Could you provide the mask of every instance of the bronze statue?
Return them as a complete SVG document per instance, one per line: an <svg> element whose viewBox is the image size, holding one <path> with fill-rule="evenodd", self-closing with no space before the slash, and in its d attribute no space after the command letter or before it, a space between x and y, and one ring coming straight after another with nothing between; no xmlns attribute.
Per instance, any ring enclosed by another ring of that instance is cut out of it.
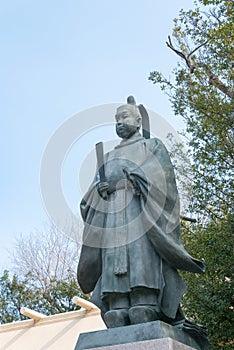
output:
<svg viewBox="0 0 234 350"><path fill-rule="evenodd" d="M184 318L180 306L180 301L186 289L184 282L178 273L177 269L200 273L204 271L204 264L190 256L183 246L180 233L180 214L179 201L174 172L167 150L161 141L156 138L149 138L149 126L147 113L142 105L137 106L133 97L128 97L128 103L119 107L116 113L116 133L122 140L120 144L102 158L100 147L98 151L99 157L98 171L93 182L81 203L81 211L84 224L83 244L78 269L78 281L84 293L92 293L91 301L100 307L104 321L109 328L158 320L174 325L183 322ZM143 121L143 137L139 132Z"/></svg>

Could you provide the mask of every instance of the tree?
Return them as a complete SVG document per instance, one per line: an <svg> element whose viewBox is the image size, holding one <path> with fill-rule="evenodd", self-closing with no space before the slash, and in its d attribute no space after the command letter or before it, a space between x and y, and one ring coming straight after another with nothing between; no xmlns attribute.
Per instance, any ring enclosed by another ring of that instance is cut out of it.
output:
<svg viewBox="0 0 234 350"><path fill-rule="evenodd" d="M34 297L34 293L29 289L25 285L24 281L19 281L18 277L15 274L11 279L8 271L4 271L3 275L0 278L0 323L6 323L10 322L24 319L24 316L20 314L20 309L23 305L26 300L28 301L28 307L30 307L33 302Z"/></svg>
<svg viewBox="0 0 234 350"><path fill-rule="evenodd" d="M76 271L79 255L80 243L61 233L54 225L50 225L45 231L35 231L28 235L21 235L16 241L13 257L14 275L10 274L7 270L0 278L0 310L2 315L0 319L1 323L10 322L25 319L20 313L21 307L25 306L42 313L48 315L80 309L72 301L73 296L77 295L87 299L82 293L78 285L76 277Z"/></svg>
<svg viewBox="0 0 234 350"><path fill-rule="evenodd" d="M234 286L233 279L233 274L234 270L233 265L234 255L232 242L234 229L234 216L229 214L228 218L222 219L217 223L211 222L205 227L198 226L193 228L193 232L189 229L188 224L183 230L183 239L186 247L196 256L205 260L206 268L206 273L202 275L192 275L187 273L183 273L183 278L188 286L188 290L183 299L183 309L186 313L186 317L194 319L195 322L205 325L208 329L211 346L213 350L229 350L233 349L233 315L234 309L233 290Z"/></svg>
<svg viewBox="0 0 234 350"><path fill-rule="evenodd" d="M52 281L46 290L44 290L36 285L35 284L30 275L21 278L15 274L12 277L8 271L4 271L3 275L0 278L0 323L7 323L22 320L28 318L20 314L20 309L25 306L41 313L48 315L70 311L73 311L79 309L72 301L73 296L76 295L84 297L79 288L76 281L73 276L66 280L56 280Z"/></svg>
<svg viewBox="0 0 234 350"><path fill-rule="evenodd" d="M233 51L234 33L233 29L234 17L234 2L225 0L219 1L205 1L199 1L205 5L213 3L219 6L210 8L206 13L198 8L188 11L181 10L178 18L174 20L175 24L172 37L168 38L167 46L182 58L174 72L174 81L170 81L157 71L151 73L149 78L154 84L159 83L162 90L168 94L176 115L180 115L185 119L187 135L189 134L189 153L194 173L193 182L194 200L191 204L191 210L213 218L221 217L229 212L233 212L233 184L232 177L234 153L234 144L233 129L234 125L233 102L234 98L233 83L234 72L233 67ZM194 5L198 6L196 0Z"/></svg>
<svg viewBox="0 0 234 350"><path fill-rule="evenodd" d="M233 201L234 117L233 65L234 19L234 2L226 0L202 0L194 2L196 8L188 11L181 10L179 16L174 21L174 28L172 37L168 37L167 46L181 59L173 73L173 79L169 80L157 71L151 73L149 78L155 84L159 84L161 88L169 97L175 114L184 118L186 125L186 137L188 149L187 155L191 162L191 166L185 167L175 164L178 176L183 178L180 182L190 197L190 211L198 218L198 223L192 227L188 224L183 223L183 237L187 249L200 259L204 259L207 266L207 272L202 276L195 277L185 273L183 275L189 289L183 301L183 306L187 317L191 317L207 326L212 349L216 350L233 348L233 329L231 325L233 310L233 299L232 295L233 285L233 240L234 224ZM173 150L174 156L179 153L179 157L184 158L181 146L177 145ZM205 6L200 10L199 3ZM207 5L216 5L211 7Z"/></svg>
<svg viewBox="0 0 234 350"><path fill-rule="evenodd" d="M44 231L40 231L36 230L28 235L21 235L16 241L13 256L13 267L15 272L20 276L30 275L36 285L37 285L46 291L53 281L64 281L69 280L72 275L76 279L76 270L80 252L80 243L61 233L58 228L52 224L47 226Z"/></svg>

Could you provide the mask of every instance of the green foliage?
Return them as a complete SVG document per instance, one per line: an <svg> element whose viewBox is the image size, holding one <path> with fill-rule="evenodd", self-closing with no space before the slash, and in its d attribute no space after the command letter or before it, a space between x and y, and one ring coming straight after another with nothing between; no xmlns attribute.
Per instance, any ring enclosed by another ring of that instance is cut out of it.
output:
<svg viewBox="0 0 234 350"><path fill-rule="evenodd" d="M233 211L233 180L232 182L234 151L234 102L233 79L234 75L233 62L234 20L234 1L199 1L205 4L218 4L218 6L210 9L205 13L197 8L187 11L181 10L178 18L174 20L173 41L169 37L168 46L183 59L174 71L174 81L170 81L159 72L151 72L149 79L160 85L161 89L167 93L172 104L175 114L183 117L186 122L186 131L190 138L188 143L189 149L189 154L192 164L194 174L193 185L193 200L190 208L193 213L198 212L211 218L219 218Z"/></svg>
<svg viewBox="0 0 234 350"><path fill-rule="evenodd" d="M194 256L204 260L207 267L206 273L202 275L182 273L188 287L188 291L183 300L183 308L188 318L193 318L195 322L204 324L208 329L211 346L212 350L232 350L234 345L233 322L233 245L234 229L233 198L234 188L233 184L234 134L234 97L233 80L234 76L233 59L234 25L234 1L222 0L194 0L195 8L188 11L181 10L179 16L174 21L174 28L172 38L168 37L167 46L181 58L174 71L172 80L167 79L159 71L151 72L149 79L155 84L159 84L160 88L169 96L175 114L183 117L186 124L186 132L188 151L187 155L192 164L184 167L174 161L175 167L179 181L190 200L189 210L198 220L198 224L191 229L191 224L183 224L183 236L186 248ZM186 164L183 160L185 156L180 144L172 149L172 157L182 160L182 164ZM212 6L199 9L199 4Z"/></svg>
<svg viewBox="0 0 234 350"><path fill-rule="evenodd" d="M88 299L83 294L78 286L77 282L74 275L70 275L68 279L64 280L53 280L48 287L42 294L43 299L43 309L45 309L44 313L48 314L48 315L65 312L72 311L79 309L72 301L72 299L75 295Z"/></svg>
<svg viewBox="0 0 234 350"><path fill-rule="evenodd" d="M23 281L19 281L18 277L15 274L11 279L9 276L9 272L4 270L4 274L1 276L0 281L0 323L6 323L14 321L21 320L25 318L24 316L20 315L20 309L24 304L25 300L29 301L29 308L34 296L32 292L26 287Z"/></svg>
<svg viewBox="0 0 234 350"><path fill-rule="evenodd" d="M199 0L200 3L204 5L217 5L223 2L223 0Z"/></svg>
<svg viewBox="0 0 234 350"><path fill-rule="evenodd" d="M192 254L205 260L207 269L205 274L201 275L196 275L187 273L183 273L183 277L189 289L183 299L183 309L188 318L193 318L195 322L203 324L208 328L212 350L229 350L233 349L233 317L234 309L233 290L234 286L233 277L234 268L233 266L234 254L233 250L234 216L229 215L228 217L224 218L217 223L209 223L207 227L203 227L199 226L194 228L193 233L189 232L188 227L184 227L183 234L184 243L187 248Z"/></svg>
<svg viewBox="0 0 234 350"><path fill-rule="evenodd" d="M85 298L82 294L72 273L66 280L51 280L49 286L45 289L38 287L38 284L32 278L30 274L24 278L20 278L16 275L10 276L9 271L4 271L4 273L0 278L0 323L7 323L26 319L26 317L20 314L21 307L25 306L46 315L50 315L58 313L76 310L80 308L71 302L74 295L81 296Z"/></svg>

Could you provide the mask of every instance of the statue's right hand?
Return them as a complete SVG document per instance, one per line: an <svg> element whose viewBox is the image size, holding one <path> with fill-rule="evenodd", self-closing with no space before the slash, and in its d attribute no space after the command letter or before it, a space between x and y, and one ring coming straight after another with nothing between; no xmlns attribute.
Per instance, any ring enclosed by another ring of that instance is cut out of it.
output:
<svg viewBox="0 0 234 350"><path fill-rule="evenodd" d="M109 186L108 182L99 182L97 185L97 190L99 194L103 199L107 199L107 192L109 188Z"/></svg>

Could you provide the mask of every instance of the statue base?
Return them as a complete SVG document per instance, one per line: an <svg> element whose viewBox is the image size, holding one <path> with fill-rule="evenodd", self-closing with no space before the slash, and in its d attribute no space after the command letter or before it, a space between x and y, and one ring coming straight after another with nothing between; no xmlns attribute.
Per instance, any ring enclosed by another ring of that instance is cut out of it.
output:
<svg viewBox="0 0 234 350"><path fill-rule="evenodd" d="M207 339L198 335L191 335L188 333L175 327L160 321L155 321L146 323L108 329L99 331L84 333L80 334L76 345L75 350L83 350L87 349L98 350L116 350L129 349L141 350L145 349L152 350L150 349L158 350L156 349L165 350L190 350L194 349L199 350L209 350L209 344Z"/></svg>

